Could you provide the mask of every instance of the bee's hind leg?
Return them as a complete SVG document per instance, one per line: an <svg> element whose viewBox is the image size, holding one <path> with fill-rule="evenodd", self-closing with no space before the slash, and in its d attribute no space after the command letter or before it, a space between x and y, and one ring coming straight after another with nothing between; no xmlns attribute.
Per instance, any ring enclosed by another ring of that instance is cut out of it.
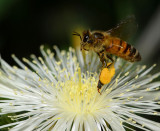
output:
<svg viewBox="0 0 160 131"><path fill-rule="evenodd" d="M107 66L108 69L114 62L114 61L111 56L107 55L106 56L110 61L111 59L111 63L108 65Z"/></svg>
<svg viewBox="0 0 160 131"><path fill-rule="evenodd" d="M101 71L102 73L103 68L109 68L114 62L115 61L111 58L113 57L109 57L111 56L105 54L104 52L97 53L99 56L100 60L102 63L102 67ZM99 79L97 87L98 92L101 94L101 88L102 88L104 84L102 83L100 79ZM112 62L108 65L107 66L108 61L109 60ZM99 74L101 75L101 73Z"/></svg>

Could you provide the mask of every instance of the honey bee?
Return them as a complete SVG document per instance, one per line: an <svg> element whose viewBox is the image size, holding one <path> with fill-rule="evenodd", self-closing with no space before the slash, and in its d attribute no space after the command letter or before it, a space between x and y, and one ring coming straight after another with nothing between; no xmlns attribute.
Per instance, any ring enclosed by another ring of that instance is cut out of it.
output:
<svg viewBox="0 0 160 131"><path fill-rule="evenodd" d="M123 21L114 28L107 31L93 31L87 30L82 33L82 37L79 33L75 32L74 33L73 35L76 35L80 37L81 41L81 50L85 50L87 51L92 50L96 52L98 54L103 67L107 67L108 60L110 60L112 65L114 61L111 56L112 55L114 55L122 58L130 62L134 62L139 61L141 60L141 56L138 50L124 40L122 35L127 35L127 30L126 33L121 33L121 30L125 28L125 25L127 28L129 24L133 23L133 22L135 18L132 16Z"/></svg>
<svg viewBox="0 0 160 131"><path fill-rule="evenodd" d="M82 36L78 33L76 32L75 31L73 35L76 35L80 37L81 41L81 50L85 50L87 51L92 50L98 54L101 62L102 62L102 69L105 68L109 68L114 62L111 55L114 55L130 62L134 62L139 61L141 60L141 56L138 50L131 45L126 42L125 40L131 32L134 32L135 28L138 26L135 23L135 18L134 16L130 16L115 27L107 31L91 31L89 30L83 31ZM99 80L97 88L98 88L98 92L100 93L100 90L104 84ZM111 64L109 64L108 66L109 60Z"/></svg>

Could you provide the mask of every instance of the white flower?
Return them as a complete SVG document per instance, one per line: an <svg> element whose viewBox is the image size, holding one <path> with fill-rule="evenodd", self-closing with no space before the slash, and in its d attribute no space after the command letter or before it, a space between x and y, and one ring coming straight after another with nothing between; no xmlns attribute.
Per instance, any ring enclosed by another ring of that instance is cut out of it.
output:
<svg viewBox="0 0 160 131"><path fill-rule="evenodd" d="M0 106L1 110L0 115L15 113L15 116L9 116L15 122L5 125L1 125L0 129L7 127L12 131L27 131L38 130L67 131L103 131L108 130L119 131L123 131L128 128L132 130L139 130L137 129L160 131L160 123L146 118L152 115L156 118L160 115L158 111L160 108L160 93L159 89L160 81L150 82L154 79L158 77L160 73L153 75L148 75L154 66L151 67L145 71L145 66L135 66L131 63L125 62L118 60L115 64L116 73L111 82L103 87L101 96L97 91L97 85L99 78L99 71L101 66L98 57L92 53L88 53L84 58L81 52L76 52L71 47L68 52L62 51L61 53L55 46L56 58L50 50L44 51L43 46L41 46L41 51L43 58L31 55L33 61L31 62L23 57L23 61L28 64L28 67L13 55L13 57L20 67L12 66L8 65L2 58L1 61L0 86L0 97L5 99L0 99Z"/></svg>

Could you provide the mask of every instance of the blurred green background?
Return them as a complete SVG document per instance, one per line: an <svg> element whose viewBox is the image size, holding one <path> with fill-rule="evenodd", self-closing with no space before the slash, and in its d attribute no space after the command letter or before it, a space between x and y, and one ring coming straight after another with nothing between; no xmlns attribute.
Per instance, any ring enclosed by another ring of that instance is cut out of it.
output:
<svg viewBox="0 0 160 131"><path fill-rule="evenodd" d="M113 27L122 20L128 16L134 14L137 20L139 26L137 31L131 44L136 46L140 52L142 56L142 63L147 64L160 63L160 22L160 0L122 0L81 0L68 1L40 0L0 0L0 51L2 58L11 64L13 64L12 58L10 57L12 53L15 53L17 57L28 57L32 53L40 56L39 47L41 44L45 44L50 47L53 45L57 45L61 49L67 49L72 43L72 33L75 29L80 28L95 30L107 30Z"/></svg>

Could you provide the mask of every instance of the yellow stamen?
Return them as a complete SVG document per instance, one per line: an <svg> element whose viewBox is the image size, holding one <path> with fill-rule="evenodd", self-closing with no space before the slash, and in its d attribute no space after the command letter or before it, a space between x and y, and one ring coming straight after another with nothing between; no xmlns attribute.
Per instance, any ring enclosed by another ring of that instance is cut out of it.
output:
<svg viewBox="0 0 160 131"><path fill-rule="evenodd" d="M93 108L93 101L97 95L98 93L96 88L97 82L97 80L95 80L96 73L92 74L93 75L92 77L90 73L88 74L89 78L85 77L87 76L81 72L81 68L78 68L77 70L71 78L62 83L62 81L60 81L55 85L58 92L59 106L60 107L66 111L71 112L78 114L84 114L92 113L98 109L100 107L98 106L94 106Z"/></svg>
<svg viewBox="0 0 160 131"><path fill-rule="evenodd" d="M81 89L81 70L82 69L78 68L78 72L79 80L79 86Z"/></svg>

